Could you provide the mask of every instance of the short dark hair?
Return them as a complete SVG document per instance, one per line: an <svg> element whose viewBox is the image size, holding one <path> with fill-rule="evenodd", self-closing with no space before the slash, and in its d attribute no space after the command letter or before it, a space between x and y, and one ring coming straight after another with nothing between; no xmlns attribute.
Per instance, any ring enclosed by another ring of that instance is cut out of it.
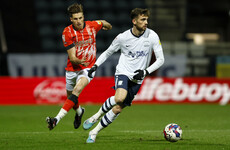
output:
<svg viewBox="0 0 230 150"><path fill-rule="evenodd" d="M148 9L136 8L132 10L130 14L131 19L133 19L137 17L139 16L137 15L142 15L143 13L144 16L148 16L149 18L150 13Z"/></svg>
<svg viewBox="0 0 230 150"><path fill-rule="evenodd" d="M82 12L83 14L83 6L81 4L75 3L71 5L70 5L67 10L70 16L72 17L72 13L73 14Z"/></svg>

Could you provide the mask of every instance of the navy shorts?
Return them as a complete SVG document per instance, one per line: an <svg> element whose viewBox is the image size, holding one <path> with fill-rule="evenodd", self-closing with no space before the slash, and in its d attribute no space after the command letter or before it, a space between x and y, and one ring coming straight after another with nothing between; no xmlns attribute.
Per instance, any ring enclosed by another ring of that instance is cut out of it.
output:
<svg viewBox="0 0 230 150"><path fill-rule="evenodd" d="M130 80L129 79L127 76L123 75L116 75L115 78L115 91L118 88L122 88L127 90L128 92L126 97L123 103L126 106L131 106L131 104L135 96L139 90L141 86L141 84L139 84L135 83Z"/></svg>

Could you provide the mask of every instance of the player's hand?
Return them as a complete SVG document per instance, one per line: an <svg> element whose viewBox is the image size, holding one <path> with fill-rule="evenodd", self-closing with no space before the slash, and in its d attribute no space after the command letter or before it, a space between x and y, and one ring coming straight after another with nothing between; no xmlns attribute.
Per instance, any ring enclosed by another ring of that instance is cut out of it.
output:
<svg viewBox="0 0 230 150"><path fill-rule="evenodd" d="M134 78L132 79L140 80L145 79L143 78L149 74L150 73L146 70L139 70L141 69L137 70L133 73L138 73L132 77Z"/></svg>
<svg viewBox="0 0 230 150"><path fill-rule="evenodd" d="M97 69L97 65L93 65L91 69L90 67L90 70L88 72L88 76L91 78L93 78L93 71L94 73Z"/></svg>

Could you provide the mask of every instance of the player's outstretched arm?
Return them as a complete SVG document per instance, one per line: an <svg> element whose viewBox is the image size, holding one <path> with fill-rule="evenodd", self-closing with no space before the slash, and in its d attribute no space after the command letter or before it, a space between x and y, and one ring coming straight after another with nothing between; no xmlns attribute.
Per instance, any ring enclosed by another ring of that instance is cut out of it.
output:
<svg viewBox="0 0 230 150"><path fill-rule="evenodd" d="M103 28L101 29L106 30L111 30L112 29L112 25L108 22L104 20L100 20L102 23L103 24Z"/></svg>

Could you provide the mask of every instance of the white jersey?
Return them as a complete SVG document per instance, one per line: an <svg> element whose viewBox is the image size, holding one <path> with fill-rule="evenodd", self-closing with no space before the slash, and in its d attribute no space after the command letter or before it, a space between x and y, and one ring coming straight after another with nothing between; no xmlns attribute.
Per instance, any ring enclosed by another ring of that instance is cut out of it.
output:
<svg viewBox="0 0 230 150"><path fill-rule="evenodd" d="M133 76L137 73L133 73L139 69L143 70L146 69L150 73L154 71L160 67L163 63L164 62L164 58L161 44L158 35L152 30L147 28L143 34L138 37L136 36L132 33L132 29L130 29L118 35L114 40L107 50L100 55L95 64L98 66L101 64L110 56L115 52L116 52L121 49L121 53L118 64L116 67L116 70L115 75L125 75L131 80L139 84L143 82L141 81L137 81L133 79ZM150 66L151 56L152 58L152 56L153 51L156 57L156 61Z"/></svg>

